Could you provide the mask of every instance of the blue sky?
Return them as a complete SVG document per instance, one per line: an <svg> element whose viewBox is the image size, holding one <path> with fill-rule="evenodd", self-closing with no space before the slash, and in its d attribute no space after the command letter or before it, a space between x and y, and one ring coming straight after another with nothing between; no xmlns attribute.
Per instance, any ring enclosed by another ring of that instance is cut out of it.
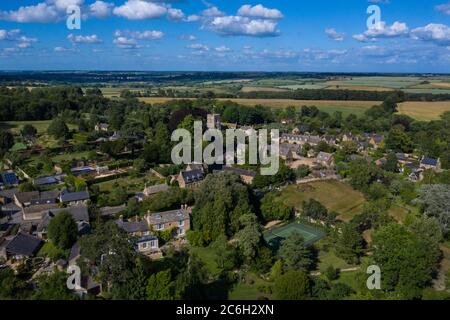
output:
<svg viewBox="0 0 450 320"><path fill-rule="evenodd" d="M1 1L0 6L0 69L27 70L156 70L245 71L306 71L339 72L450 72L450 2L446 0L284 0L215 0L27 0L23 1ZM81 30L69 30L66 25L68 7L75 5L81 9ZM381 20L367 26L367 7L377 5L381 11Z"/></svg>

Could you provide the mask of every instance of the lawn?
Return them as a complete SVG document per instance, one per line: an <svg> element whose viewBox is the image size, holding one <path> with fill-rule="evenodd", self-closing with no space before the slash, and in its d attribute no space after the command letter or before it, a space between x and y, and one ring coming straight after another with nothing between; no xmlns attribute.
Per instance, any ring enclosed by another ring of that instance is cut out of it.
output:
<svg viewBox="0 0 450 320"><path fill-rule="evenodd" d="M328 181L320 181L307 184L297 185L292 185L285 188L277 200L282 202L289 206L295 207L297 210L301 210L302 206L302 202L310 199L314 199L322 203L330 212L333 211L339 214L338 219L348 222L356 215L361 213L363 204L365 203L365 199L362 193L351 188L351 186L341 182L333 180Z"/></svg>
<svg viewBox="0 0 450 320"><path fill-rule="evenodd" d="M258 298L263 297L270 298L272 294L268 293L264 293L260 291L262 287L271 287L273 284L263 279L252 273L246 273L246 281L237 283L230 291L228 296L229 300L258 300Z"/></svg>
<svg viewBox="0 0 450 320"><path fill-rule="evenodd" d="M427 121L439 119L439 116L446 111L450 111L450 101L446 101L442 102L405 102L399 104L399 113L407 115L418 120Z"/></svg>
<svg viewBox="0 0 450 320"><path fill-rule="evenodd" d="M323 273L330 265L334 267L335 268L341 269L345 269L354 267L354 266L347 263L342 259L338 257L335 253L334 248L329 248L326 252L322 247L321 249L321 244L322 244L324 240L320 240L316 245L319 249L317 270Z"/></svg>
<svg viewBox="0 0 450 320"><path fill-rule="evenodd" d="M84 158L86 158L87 159L90 152L88 151L83 151L85 152L80 152L64 153L53 156L52 155L52 160L55 162L69 161L72 160L80 160Z"/></svg>
<svg viewBox="0 0 450 320"><path fill-rule="evenodd" d="M213 275L217 275L221 272L216 262L216 255L215 250L210 247L190 247L190 252L198 256L204 263L208 271Z"/></svg>
<svg viewBox="0 0 450 320"><path fill-rule="evenodd" d="M159 183L164 183L160 179L151 174L147 174L146 176L132 177L128 176L115 179L94 184L98 186L101 192L110 192L114 187L116 183L120 186L124 187L128 193L132 193L141 192L144 188L146 183L149 185L153 185Z"/></svg>
<svg viewBox="0 0 450 320"><path fill-rule="evenodd" d="M45 120L41 121L6 121L0 122L0 128L4 129L8 129L12 132L16 134L19 134L21 129L27 124L29 124L33 126L37 129L38 133L38 134L42 134L46 132L51 122L51 120ZM77 129L76 125L67 124L70 130Z"/></svg>

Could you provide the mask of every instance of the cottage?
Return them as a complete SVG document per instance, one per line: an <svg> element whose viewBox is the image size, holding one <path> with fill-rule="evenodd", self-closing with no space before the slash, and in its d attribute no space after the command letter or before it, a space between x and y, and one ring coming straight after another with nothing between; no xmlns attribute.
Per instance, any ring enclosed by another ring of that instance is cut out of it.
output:
<svg viewBox="0 0 450 320"><path fill-rule="evenodd" d="M380 135L376 134L371 134L367 135L367 136L369 144L371 144L372 145L374 149L378 149L383 142L384 141L384 137Z"/></svg>
<svg viewBox="0 0 450 320"><path fill-rule="evenodd" d="M56 184L60 184L64 182L64 178L68 177L67 176L66 174L56 174L58 175L49 176L45 176L33 179L33 184L37 186L44 186Z"/></svg>
<svg viewBox="0 0 450 320"><path fill-rule="evenodd" d="M169 230L176 230L176 234L180 237L184 236L187 231L190 230L190 215L186 208L181 208L181 209L151 214L147 214L145 218L148 224L152 230L160 231Z"/></svg>
<svg viewBox="0 0 450 320"><path fill-rule="evenodd" d="M149 226L145 220L131 221L125 221L121 218L116 221L116 223L119 227L135 239L136 243L136 251L145 254L152 254L159 251L159 242L157 237L151 234Z"/></svg>
<svg viewBox="0 0 450 320"><path fill-rule="evenodd" d="M136 197L140 202L144 200L147 197L163 192L168 191L170 187L166 184L160 184L158 185L150 186L148 187L146 186L143 191L142 193L137 193Z"/></svg>
<svg viewBox="0 0 450 320"><path fill-rule="evenodd" d="M192 170L190 171L181 171L177 178L180 188L193 188L198 186L204 179L204 174L203 170Z"/></svg>
<svg viewBox="0 0 450 320"><path fill-rule="evenodd" d="M59 190L53 190L49 191L41 192L37 191L25 192L21 192L15 193L14 197L14 201L19 207L23 208L36 205L51 204L55 204L58 198L59 194Z"/></svg>
<svg viewBox="0 0 450 320"><path fill-rule="evenodd" d="M62 212L67 212L70 214L77 225L80 234L86 234L90 230L89 219L89 214L87 206L83 205L77 205L79 206L74 206L67 208L51 209L44 213L42 220L38 225L36 230L39 238L43 239L47 239L47 228L51 219L56 216Z"/></svg>
<svg viewBox="0 0 450 320"><path fill-rule="evenodd" d="M441 169L440 159L436 159L432 158L422 157L421 161L420 162L420 168L422 168L426 170L430 170L429 169L437 171Z"/></svg>
<svg viewBox="0 0 450 320"><path fill-rule="evenodd" d="M328 167L332 166L334 159L334 158L333 154L328 153L324 152L319 152L318 156L317 154L316 162L321 165Z"/></svg>
<svg viewBox="0 0 450 320"><path fill-rule="evenodd" d="M65 204L70 206L81 205L86 205L89 203L90 197L89 193L87 190L78 192L70 192L66 189L61 192L60 197L60 201Z"/></svg>
<svg viewBox="0 0 450 320"><path fill-rule="evenodd" d="M279 146L279 153L281 158L286 161L289 162L300 158L301 149L302 149L300 145L296 144L285 143L281 143Z"/></svg>
<svg viewBox="0 0 450 320"><path fill-rule="evenodd" d="M255 172L239 168L233 167L224 167L223 170L227 172L231 172L235 173L239 175L243 182L249 185L252 184L253 180L256 176L256 174Z"/></svg>
<svg viewBox="0 0 450 320"><path fill-rule="evenodd" d="M39 249L42 243L41 240L33 236L20 232L14 237L14 238L7 243L5 247L6 255L7 260L11 258L18 260L34 256Z"/></svg>
<svg viewBox="0 0 450 320"><path fill-rule="evenodd" d="M95 126L95 131L102 131L107 132L109 128L109 124L105 123L97 123Z"/></svg>

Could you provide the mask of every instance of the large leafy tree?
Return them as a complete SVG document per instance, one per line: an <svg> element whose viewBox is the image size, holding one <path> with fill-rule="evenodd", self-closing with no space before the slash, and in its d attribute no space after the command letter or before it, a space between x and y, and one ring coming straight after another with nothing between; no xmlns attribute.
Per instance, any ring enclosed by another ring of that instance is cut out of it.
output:
<svg viewBox="0 0 450 320"><path fill-rule="evenodd" d="M447 234L450 230L450 187L447 185L423 185L420 191L420 196L418 200L421 204L424 212L427 216L435 218L439 223L441 227L444 234Z"/></svg>
<svg viewBox="0 0 450 320"><path fill-rule="evenodd" d="M69 249L74 244L77 239L78 233L78 229L76 224L72 217L68 212L64 211L55 216L56 217L51 218L48 227L48 236L51 241L58 247L62 249Z"/></svg>
<svg viewBox="0 0 450 320"><path fill-rule="evenodd" d="M223 172L219 174L209 175L199 188L195 194L196 205L193 211L193 222L195 229L201 232L206 243L214 241L221 235L232 236L240 230L241 224L240 218L246 214L252 213L253 209L251 202L251 196L248 188L240 179L238 175Z"/></svg>
<svg viewBox="0 0 450 320"><path fill-rule="evenodd" d="M394 291L398 294L408 299L421 297L421 290L431 281L433 272L437 266L438 258L436 254L437 247L432 242L425 240L420 236L410 231L404 226L394 223L382 227L376 231L373 237L373 259L375 264L379 265L382 271L382 282L383 290L390 292Z"/></svg>
<svg viewBox="0 0 450 320"><path fill-rule="evenodd" d="M302 204L302 214L313 219L320 220L324 220L327 218L328 212L327 208L322 204L318 201L314 199L310 199L309 201L304 201Z"/></svg>
<svg viewBox="0 0 450 320"><path fill-rule="evenodd" d="M297 271L291 270L282 275L277 278L275 283L274 290L275 298L279 300L306 300L311 299L312 289L312 284L310 279L307 274L303 271Z"/></svg>
<svg viewBox="0 0 450 320"><path fill-rule="evenodd" d="M282 242L278 254L284 263L286 270L310 270L313 265L312 253L310 249L304 244L304 240L302 236L299 232L294 232L289 236Z"/></svg>
<svg viewBox="0 0 450 320"><path fill-rule="evenodd" d="M342 228L341 232L338 236L336 247L336 254L345 260L349 263L355 263L355 264L359 262L359 258L362 254L362 249L363 239L361 235L353 224L344 224Z"/></svg>
<svg viewBox="0 0 450 320"><path fill-rule="evenodd" d="M47 130L48 134L49 134L55 137L53 138L60 139L64 139L68 138L69 134L69 129L63 119L59 118L55 118L50 124Z"/></svg>
<svg viewBox="0 0 450 320"><path fill-rule="evenodd" d="M176 298L175 293L175 284L172 279L171 270L169 269L167 270L161 271L157 273L152 275L148 280L146 289L147 293L147 300L173 300Z"/></svg>
<svg viewBox="0 0 450 320"><path fill-rule="evenodd" d="M14 144L14 138L11 132L4 130L0 130L0 155L4 155Z"/></svg>
<svg viewBox="0 0 450 320"><path fill-rule="evenodd" d="M293 212L292 208L287 206L283 203L279 201L276 201L277 193L270 193L265 195L263 199L261 200L261 204L260 208L262 216L265 221L280 220L288 220L291 216Z"/></svg>
<svg viewBox="0 0 450 320"><path fill-rule="evenodd" d="M32 296L32 299L41 300L73 300L77 298L67 287L67 274L64 272L56 272L50 275L44 275L40 276L37 280L36 290Z"/></svg>

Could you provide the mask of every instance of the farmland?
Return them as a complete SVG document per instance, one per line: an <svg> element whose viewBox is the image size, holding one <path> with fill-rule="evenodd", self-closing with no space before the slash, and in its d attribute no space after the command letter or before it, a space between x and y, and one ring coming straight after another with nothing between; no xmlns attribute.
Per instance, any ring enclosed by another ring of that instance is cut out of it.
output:
<svg viewBox="0 0 450 320"><path fill-rule="evenodd" d="M442 102L405 102L399 104L399 113L407 115L415 119L425 121L434 120L438 119L441 114L447 111L450 111L450 101L446 101Z"/></svg>

